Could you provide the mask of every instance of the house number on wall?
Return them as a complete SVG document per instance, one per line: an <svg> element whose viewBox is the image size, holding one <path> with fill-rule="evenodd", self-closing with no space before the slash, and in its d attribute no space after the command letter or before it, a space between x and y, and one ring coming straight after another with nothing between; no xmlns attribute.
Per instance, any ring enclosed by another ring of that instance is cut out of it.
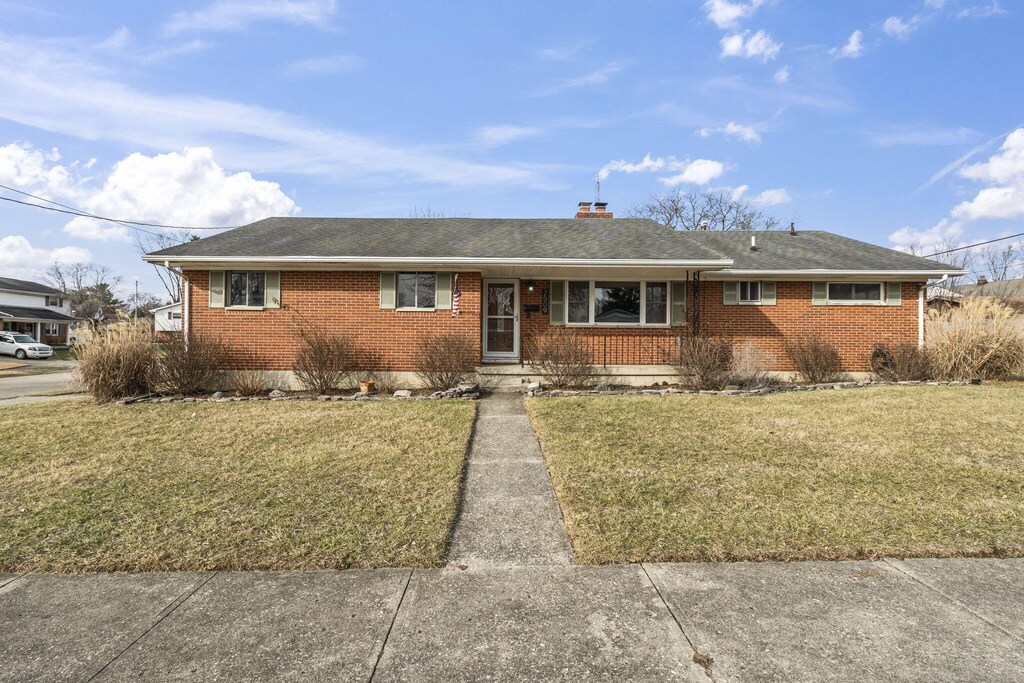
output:
<svg viewBox="0 0 1024 683"><path fill-rule="evenodd" d="M545 315L549 313L549 289L544 289L541 296L542 301L541 305L542 307L542 311Z"/></svg>

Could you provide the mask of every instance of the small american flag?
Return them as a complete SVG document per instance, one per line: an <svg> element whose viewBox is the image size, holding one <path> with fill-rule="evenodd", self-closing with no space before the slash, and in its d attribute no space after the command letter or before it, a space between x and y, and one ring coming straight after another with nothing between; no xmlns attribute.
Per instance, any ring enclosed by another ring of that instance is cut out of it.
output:
<svg viewBox="0 0 1024 683"><path fill-rule="evenodd" d="M460 311L461 293L458 287L458 274L455 274L454 279L452 295L452 317L460 315Z"/></svg>

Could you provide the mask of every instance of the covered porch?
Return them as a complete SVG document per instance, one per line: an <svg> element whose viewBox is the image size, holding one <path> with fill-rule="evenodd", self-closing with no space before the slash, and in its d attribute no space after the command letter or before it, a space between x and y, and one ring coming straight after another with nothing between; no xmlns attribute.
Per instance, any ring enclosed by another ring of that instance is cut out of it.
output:
<svg viewBox="0 0 1024 683"><path fill-rule="evenodd" d="M0 324L3 330L15 332L32 336L37 342L58 348L65 348L69 346L70 340L70 326L76 319L46 308L14 307L5 305L0 308Z"/></svg>

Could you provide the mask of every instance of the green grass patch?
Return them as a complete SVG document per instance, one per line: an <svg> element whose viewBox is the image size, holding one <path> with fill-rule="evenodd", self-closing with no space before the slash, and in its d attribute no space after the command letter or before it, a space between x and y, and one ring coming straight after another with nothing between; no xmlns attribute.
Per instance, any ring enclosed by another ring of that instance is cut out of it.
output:
<svg viewBox="0 0 1024 683"><path fill-rule="evenodd" d="M100 406L84 400L55 404L33 404L0 408L0 571L48 571L57 572L348 568L390 566L434 567L442 563L458 501L462 468L476 406L467 402L368 402L364 403L260 402Z"/></svg>
<svg viewBox="0 0 1024 683"><path fill-rule="evenodd" d="M657 396L532 399L528 403L578 558L584 562L773 560L877 558L883 556L1024 556L1024 384L1000 384L969 387L898 387L776 394L764 397Z"/></svg>

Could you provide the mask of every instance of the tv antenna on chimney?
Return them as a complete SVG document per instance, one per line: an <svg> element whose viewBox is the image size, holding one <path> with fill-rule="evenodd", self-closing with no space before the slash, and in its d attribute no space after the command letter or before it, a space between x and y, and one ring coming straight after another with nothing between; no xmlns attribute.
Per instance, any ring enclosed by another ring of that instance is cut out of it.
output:
<svg viewBox="0 0 1024 683"><path fill-rule="evenodd" d="M595 203L600 202L600 173L595 175Z"/></svg>

